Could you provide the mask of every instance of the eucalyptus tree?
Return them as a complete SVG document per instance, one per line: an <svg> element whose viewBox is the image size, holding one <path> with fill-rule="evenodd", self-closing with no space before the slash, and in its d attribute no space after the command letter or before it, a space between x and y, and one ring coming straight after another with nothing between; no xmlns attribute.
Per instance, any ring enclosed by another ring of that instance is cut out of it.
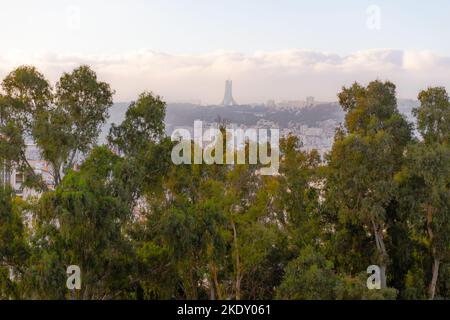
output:
<svg viewBox="0 0 450 320"><path fill-rule="evenodd" d="M389 254L385 242L389 208L393 203L396 191L395 175L400 169L403 162L403 154L407 145L411 138L411 130L410 126L398 110L394 83L388 82L372 81L366 88L356 83L348 88L344 88L338 95L340 104L346 113L345 120L345 128L337 132L332 150L329 156L329 174L327 178L327 196L335 202L340 221L362 226L374 239L376 248L374 261L380 265L382 270L382 286L386 288L386 268L389 263Z"/></svg>
<svg viewBox="0 0 450 320"><path fill-rule="evenodd" d="M441 87L433 87L419 93L420 106L413 111L417 119L417 128L423 140L413 144L408 149L404 175L414 178L419 182L416 184L414 201L419 211L415 217L426 234L433 262L429 287L429 296L432 300L435 296L438 280L440 265L449 259L450 231L450 106L449 97L445 89Z"/></svg>
<svg viewBox="0 0 450 320"><path fill-rule="evenodd" d="M98 80L95 72L89 66L83 65L70 72L62 75L56 85L54 95L54 104L52 108L36 114L32 134L41 151L43 158L52 165L55 185L59 185L62 179L80 158L87 155L88 151L95 146L102 127L108 117L108 110L113 103L112 97L114 93L109 84Z"/></svg>
<svg viewBox="0 0 450 320"><path fill-rule="evenodd" d="M30 252L30 248L27 239L27 231L24 214L25 212L24 203L21 203L21 199L15 198L13 191L8 186L0 187L0 299L19 299L25 297L23 290L23 286L22 279L27 267L27 262Z"/></svg>
<svg viewBox="0 0 450 320"><path fill-rule="evenodd" d="M5 160L13 163L21 171L25 173L27 182L34 182L34 186L44 190L47 189L40 176L35 173L27 158L26 149L26 144L33 142L37 144L43 159L49 162L55 185L59 185L64 175L73 168L77 157L84 155L96 144L99 133L108 116L108 109L112 104L112 98L113 92L108 84L97 80L97 74L87 66L81 66L70 73L64 73L58 81L54 91L47 79L33 66L21 66L9 73L2 82L3 93L0 97L0 138L1 157Z"/></svg>
<svg viewBox="0 0 450 320"><path fill-rule="evenodd" d="M0 94L0 159L10 168L13 166L25 174L25 185L45 190L46 186L43 182L40 176L36 175L33 168L28 160L26 152L26 145L31 139L38 115L51 110L53 98L52 89L48 81L35 67L29 66L21 66L9 73L3 80L1 85L3 94Z"/></svg>
<svg viewBox="0 0 450 320"><path fill-rule="evenodd" d="M123 190L121 177L124 161L105 147L95 147L77 171L70 171L55 190L43 194L39 201L33 220L34 230L32 238L33 250L27 277L30 286L31 297L58 299L68 298L87 299L113 299L125 296L132 285L135 253L124 230L134 217L128 202L129 197ZM78 265L81 270L82 287L72 296L66 288L66 268L70 265Z"/></svg>

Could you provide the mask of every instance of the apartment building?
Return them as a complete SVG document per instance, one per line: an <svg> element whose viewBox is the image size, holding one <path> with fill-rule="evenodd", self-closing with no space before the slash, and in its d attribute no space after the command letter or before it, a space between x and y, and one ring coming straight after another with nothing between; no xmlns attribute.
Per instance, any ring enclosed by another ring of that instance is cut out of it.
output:
<svg viewBox="0 0 450 320"><path fill-rule="evenodd" d="M28 198L34 196L39 196L39 193L34 190L24 187L25 176L24 173L19 170L15 167L8 168L4 163L0 165L0 183L5 185L9 184L15 192L17 196L24 198ZM32 144L27 144L26 149L26 154L27 160L33 169L35 174L40 175L44 181L50 189L54 187L54 181L48 163L44 160L42 160L40 154L39 150L36 145Z"/></svg>

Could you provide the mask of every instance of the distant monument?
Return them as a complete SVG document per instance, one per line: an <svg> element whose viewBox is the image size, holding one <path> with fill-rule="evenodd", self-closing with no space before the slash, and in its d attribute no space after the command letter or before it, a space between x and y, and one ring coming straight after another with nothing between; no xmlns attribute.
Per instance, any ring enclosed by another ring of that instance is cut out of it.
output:
<svg viewBox="0 0 450 320"><path fill-rule="evenodd" d="M232 80L226 80L225 85L225 91L224 98L221 104L221 105L226 106L230 106L237 105L237 104L232 95Z"/></svg>

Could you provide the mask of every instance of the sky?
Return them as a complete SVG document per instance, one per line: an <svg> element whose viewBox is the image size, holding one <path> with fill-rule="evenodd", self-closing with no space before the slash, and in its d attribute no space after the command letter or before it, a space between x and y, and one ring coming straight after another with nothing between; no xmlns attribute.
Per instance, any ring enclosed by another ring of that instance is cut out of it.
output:
<svg viewBox="0 0 450 320"><path fill-rule="evenodd" d="M97 72L100 78L111 83L116 92L115 101L132 101L142 90L150 90L172 101L200 100L204 103L217 103L222 99L225 79L233 79L235 99L241 103L260 102L268 99L283 100L297 100L313 94L318 100L336 100L336 94L341 87L355 81L366 82L377 78L396 82L400 98L415 98L420 90L432 85L450 86L450 0L412 1L319 0L313 1L291 0L101 0L79 1L72 0L8 1L0 0L0 78L20 64L34 64L54 83L62 72L69 71L81 63L90 64Z"/></svg>

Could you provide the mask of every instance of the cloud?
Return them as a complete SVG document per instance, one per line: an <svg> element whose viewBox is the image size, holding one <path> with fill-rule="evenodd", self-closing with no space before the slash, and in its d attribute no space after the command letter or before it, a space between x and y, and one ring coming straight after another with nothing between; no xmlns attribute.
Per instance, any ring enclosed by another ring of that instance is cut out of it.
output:
<svg viewBox="0 0 450 320"><path fill-rule="evenodd" d="M441 85L450 88L450 57L444 56L428 51L409 51L386 49L379 49L360 51L345 56L332 53L292 49L273 52L256 52L252 54L219 51L206 54L192 55L171 54L145 50L113 55L58 54L49 52L30 54L19 52L0 53L0 78L4 76L15 67L22 64L36 65L54 84L62 72L69 71L81 64L88 64L94 68L102 80L109 82L116 91L115 101L127 101L135 99L140 92L148 90L159 94L169 101L200 100L204 103L218 103L222 98L225 79L233 79L235 99L240 103L259 102L269 99L282 100L304 99L305 96L312 95L319 100L336 100L336 94L343 85L349 85L355 81L365 83L374 79L389 80L396 83L399 97L415 98L419 91L429 86Z"/></svg>

